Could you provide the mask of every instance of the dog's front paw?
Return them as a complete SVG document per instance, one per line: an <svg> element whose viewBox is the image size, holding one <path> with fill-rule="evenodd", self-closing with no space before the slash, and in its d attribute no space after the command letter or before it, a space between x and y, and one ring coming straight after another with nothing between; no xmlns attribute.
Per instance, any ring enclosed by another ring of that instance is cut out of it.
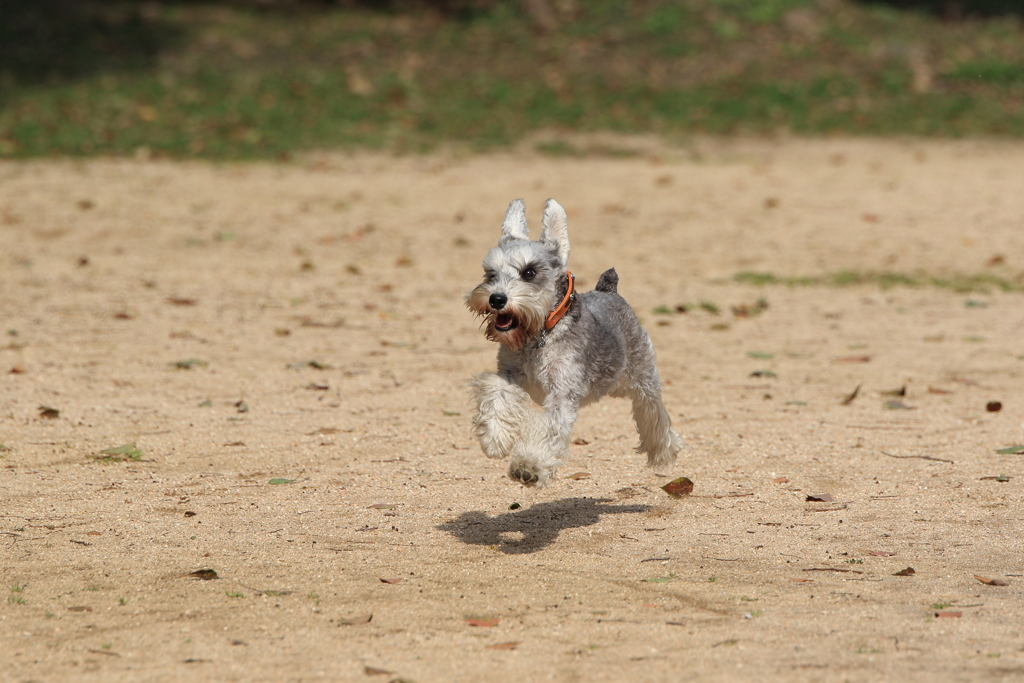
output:
<svg viewBox="0 0 1024 683"><path fill-rule="evenodd" d="M511 479L529 487L543 487L548 483L550 476L550 472L540 469L533 465L526 464L521 462L513 462L509 467L508 475Z"/></svg>

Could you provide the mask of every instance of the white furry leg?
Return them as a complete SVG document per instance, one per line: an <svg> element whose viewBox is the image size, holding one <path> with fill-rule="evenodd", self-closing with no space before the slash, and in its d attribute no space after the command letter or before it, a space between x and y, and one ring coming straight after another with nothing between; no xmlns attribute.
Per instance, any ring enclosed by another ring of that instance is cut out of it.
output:
<svg viewBox="0 0 1024 683"><path fill-rule="evenodd" d="M471 384L478 412L473 421L474 431L485 454L493 458L510 457L509 477L527 486L544 487L568 455L568 438L576 417L577 407L566 402L552 404L543 412L531 409L529 395L519 386L496 373L484 373L473 378Z"/></svg>
<svg viewBox="0 0 1024 683"><path fill-rule="evenodd" d="M636 452L648 454L648 466L660 471L667 469L675 463L677 454L684 445L682 439L671 427L671 420L658 395L637 391L632 395L633 405L633 415L640 437L640 443Z"/></svg>
<svg viewBox="0 0 1024 683"><path fill-rule="evenodd" d="M578 413L578 405L573 401L557 399L549 396L543 412L529 411L512 451L509 472L509 477L528 486L543 487L548 483L556 471L568 457L569 437Z"/></svg>
<svg viewBox="0 0 1024 683"><path fill-rule="evenodd" d="M508 474L510 478L525 485L541 487L547 485L557 469L567 457L568 451L567 441L556 431L552 429L552 424L547 414L530 410L526 419L521 426L521 431L512 448Z"/></svg>
<svg viewBox="0 0 1024 683"><path fill-rule="evenodd" d="M503 458L508 456L520 434L522 426L533 412L527 405L529 398L527 394L521 387L494 373L483 373L473 378L470 382L478 412L473 421L474 433L478 440L485 455L492 458Z"/></svg>

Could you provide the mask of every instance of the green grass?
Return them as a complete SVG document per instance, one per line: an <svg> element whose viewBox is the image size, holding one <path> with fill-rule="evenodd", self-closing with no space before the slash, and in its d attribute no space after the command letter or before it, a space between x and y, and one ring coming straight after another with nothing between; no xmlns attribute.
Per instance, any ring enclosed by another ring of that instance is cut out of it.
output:
<svg viewBox="0 0 1024 683"><path fill-rule="evenodd" d="M952 290L960 293L997 291L1018 293L1024 291L1024 281L1019 278L1010 279L991 273L936 275L921 273L910 274L886 271L842 271L816 276L781 276L768 272L742 271L734 275L734 280L739 283L761 286L769 285L843 287L863 285L870 285L888 289L899 286L918 288L927 287Z"/></svg>
<svg viewBox="0 0 1024 683"><path fill-rule="evenodd" d="M143 452L134 442L102 450L95 458L104 462L125 461L131 460L136 461L141 460L144 456ZM91 590L98 590L98 588L90 589Z"/></svg>
<svg viewBox="0 0 1024 683"><path fill-rule="evenodd" d="M10 593L6 601L10 604L26 604L27 602L26 598L22 594L27 585L28 584L19 584L15 583L8 586Z"/></svg>
<svg viewBox="0 0 1024 683"><path fill-rule="evenodd" d="M1017 18L992 18L947 23L924 13L896 11L886 6L839 2L828 8L811 0L606 0L555 4L561 27L549 33L536 30L512 0L463 4L486 8L444 15L426 8L382 11L323 3L259 9L256 3L152 3L82 0L50 13L56 0L6 4L0 28L0 157L106 154L230 159L273 158L312 148L376 148L417 151L452 141L478 150L511 144L537 130L651 132L678 139L697 133L772 133L781 129L806 134L1024 135L1024 47ZM580 153L558 140L545 142L542 150L556 154Z"/></svg>

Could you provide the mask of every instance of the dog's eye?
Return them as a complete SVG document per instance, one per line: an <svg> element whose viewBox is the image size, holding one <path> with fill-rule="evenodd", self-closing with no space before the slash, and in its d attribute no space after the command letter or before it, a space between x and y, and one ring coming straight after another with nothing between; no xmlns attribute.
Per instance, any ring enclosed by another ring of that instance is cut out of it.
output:
<svg viewBox="0 0 1024 683"><path fill-rule="evenodd" d="M526 268L521 274L522 279L526 281L532 281L536 275L536 271L532 268Z"/></svg>

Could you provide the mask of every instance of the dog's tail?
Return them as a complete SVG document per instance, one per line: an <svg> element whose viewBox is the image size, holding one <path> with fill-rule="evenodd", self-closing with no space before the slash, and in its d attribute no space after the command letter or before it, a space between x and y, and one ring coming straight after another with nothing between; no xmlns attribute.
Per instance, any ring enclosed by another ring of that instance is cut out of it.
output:
<svg viewBox="0 0 1024 683"><path fill-rule="evenodd" d="M595 287L595 291L600 291L610 293L617 293L618 276L614 268L611 268L604 272L600 277Z"/></svg>

